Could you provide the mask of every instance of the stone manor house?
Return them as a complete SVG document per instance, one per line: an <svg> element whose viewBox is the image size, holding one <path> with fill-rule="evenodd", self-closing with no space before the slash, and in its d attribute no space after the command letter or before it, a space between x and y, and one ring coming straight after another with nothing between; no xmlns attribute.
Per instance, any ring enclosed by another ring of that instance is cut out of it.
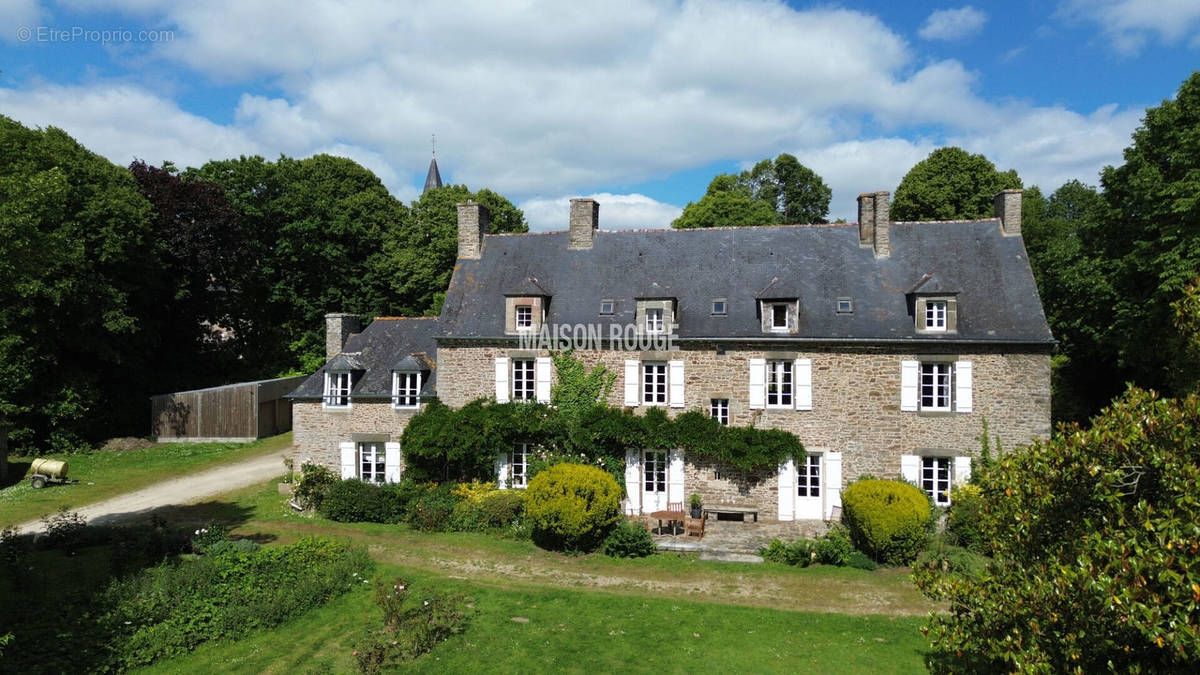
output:
<svg viewBox="0 0 1200 675"><path fill-rule="evenodd" d="M706 504L733 503L756 508L764 519L819 520L831 517L847 482L863 474L904 478L923 487L940 504L948 503L950 486L968 479L984 420L1007 448L1050 434L1050 357L1053 344L1021 236L1021 190L1007 190L995 196L995 217L978 221L892 222L887 191L859 196L859 223L700 229L611 231L599 229L599 205L591 199L572 199L567 232L489 235L489 213L477 203L458 205L458 258L440 318L377 317L362 329L359 316L327 315L327 364L292 394L296 459L328 465L345 478L398 481L405 467L400 439L407 421L434 395L454 408L480 398L548 401L555 375L549 351L531 337L579 324L601 338L574 353L589 365L601 363L618 376L608 404L635 409L704 410L725 424L784 429L797 435L807 452L776 468L751 473L690 458L681 452L628 451L626 473L627 513L648 513L700 493ZM524 488L530 447L520 444L497 453L497 479L504 488Z"/></svg>

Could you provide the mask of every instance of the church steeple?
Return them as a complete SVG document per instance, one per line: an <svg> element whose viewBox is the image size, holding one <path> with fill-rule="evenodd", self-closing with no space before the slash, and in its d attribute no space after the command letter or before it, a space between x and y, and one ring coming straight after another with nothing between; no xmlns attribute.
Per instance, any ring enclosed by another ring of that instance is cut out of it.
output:
<svg viewBox="0 0 1200 675"><path fill-rule="evenodd" d="M436 160L436 138L434 135L431 140L433 155L428 171L427 176L422 194L429 191L431 189L435 189L443 187L442 181Z"/></svg>

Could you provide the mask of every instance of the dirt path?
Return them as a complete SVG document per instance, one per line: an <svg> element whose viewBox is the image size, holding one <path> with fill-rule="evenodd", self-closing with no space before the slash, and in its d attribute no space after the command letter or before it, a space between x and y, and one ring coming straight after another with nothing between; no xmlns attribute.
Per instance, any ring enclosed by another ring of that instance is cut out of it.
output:
<svg viewBox="0 0 1200 675"><path fill-rule="evenodd" d="M177 478L103 501L71 509L91 524L105 524L136 516L162 506L188 504L272 479L283 473L278 453L270 453L265 455L234 464L225 465ZM42 524L38 519L18 525L22 533L36 533L42 531Z"/></svg>

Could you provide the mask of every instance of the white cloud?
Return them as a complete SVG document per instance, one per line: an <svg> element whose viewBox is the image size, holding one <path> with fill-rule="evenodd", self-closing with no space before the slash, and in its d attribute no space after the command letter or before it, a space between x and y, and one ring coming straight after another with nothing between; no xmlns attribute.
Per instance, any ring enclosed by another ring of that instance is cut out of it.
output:
<svg viewBox="0 0 1200 675"><path fill-rule="evenodd" d="M1200 43L1200 4L1194 0L1065 0L1059 7L1057 14L1062 18L1095 24L1118 52L1127 55L1137 54L1150 41L1155 39L1172 46L1189 37L1189 45L1194 48Z"/></svg>
<svg viewBox="0 0 1200 675"><path fill-rule="evenodd" d="M971 37L980 32L988 19L988 15L984 12L969 5L956 9L936 10L929 15L919 30L917 35L926 40L954 41Z"/></svg>
<svg viewBox="0 0 1200 675"><path fill-rule="evenodd" d="M640 194L624 194L596 193L585 196L596 200L600 205L599 228L609 230L636 229L664 229L683 212L680 207L658 201ZM571 196L555 198L535 198L524 201L518 205L524 212L531 231L543 231L566 230L569 222Z"/></svg>
<svg viewBox="0 0 1200 675"><path fill-rule="evenodd" d="M11 43L23 43L29 41L39 25L41 25L45 12L39 5L38 0L7 0L0 4L0 41Z"/></svg>

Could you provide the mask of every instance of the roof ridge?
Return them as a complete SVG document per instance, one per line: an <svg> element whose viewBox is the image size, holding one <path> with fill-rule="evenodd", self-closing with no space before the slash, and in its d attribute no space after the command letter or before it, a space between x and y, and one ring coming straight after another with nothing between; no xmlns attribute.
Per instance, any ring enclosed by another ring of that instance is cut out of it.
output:
<svg viewBox="0 0 1200 675"><path fill-rule="evenodd" d="M999 217L990 217L989 218L973 219L967 219L963 218L943 220L926 220L904 221L891 221L892 225L902 224L907 225L933 224L968 223L1001 222Z"/></svg>
<svg viewBox="0 0 1200 675"><path fill-rule="evenodd" d="M441 317L414 317L392 316L377 316L372 319L376 321L412 321L435 320Z"/></svg>

